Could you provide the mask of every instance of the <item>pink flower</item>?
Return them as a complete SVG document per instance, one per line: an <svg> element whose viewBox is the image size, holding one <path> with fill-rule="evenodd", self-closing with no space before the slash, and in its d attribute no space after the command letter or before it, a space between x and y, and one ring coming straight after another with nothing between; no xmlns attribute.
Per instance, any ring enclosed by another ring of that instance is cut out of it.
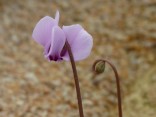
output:
<svg viewBox="0 0 156 117"><path fill-rule="evenodd" d="M46 16L39 21L35 27L32 35L33 39L38 43L44 47L44 56L50 61L59 61L64 60L69 61L70 59L67 51L65 47L64 49L65 43L67 40L71 48L74 58L75 61L78 61L84 59L89 56L90 53L93 45L93 41L92 37L89 33L84 30L82 26L78 24L69 26L63 26L62 30L58 25L59 19L59 13L57 10L56 14L55 19L52 18L48 16Z"/></svg>

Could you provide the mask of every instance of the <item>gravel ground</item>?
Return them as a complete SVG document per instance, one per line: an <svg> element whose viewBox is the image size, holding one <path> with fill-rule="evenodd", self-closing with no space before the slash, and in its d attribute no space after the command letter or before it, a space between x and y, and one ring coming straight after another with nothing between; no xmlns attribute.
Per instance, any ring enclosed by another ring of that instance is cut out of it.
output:
<svg viewBox="0 0 156 117"><path fill-rule="evenodd" d="M33 28L39 20L41 18L46 15L53 16L58 8L61 15L60 22L60 26L65 25L69 25L77 23L81 24L94 38L94 46L91 55L85 60L76 63L78 71L82 93L85 117L110 117L117 116L117 110L116 89L115 80L111 70L108 66L104 75L94 76L91 70L92 65L95 60L99 58L106 58L112 61L118 69L120 75L122 87L123 107L123 112L125 117L154 117L156 114L156 95L155 91L156 87L156 19L156 0L0 0L0 66L0 117L78 117L78 114L74 84L71 67L69 62L62 62L58 63L46 61L43 56L43 48L34 42L31 37Z"/></svg>

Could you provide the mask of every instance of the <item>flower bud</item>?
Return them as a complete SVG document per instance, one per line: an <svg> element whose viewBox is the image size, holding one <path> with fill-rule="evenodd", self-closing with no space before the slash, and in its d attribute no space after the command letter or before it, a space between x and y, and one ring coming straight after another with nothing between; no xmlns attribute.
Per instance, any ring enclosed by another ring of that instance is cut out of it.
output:
<svg viewBox="0 0 156 117"><path fill-rule="evenodd" d="M95 72L98 74L103 73L105 69L105 62L103 61L99 61L95 66Z"/></svg>

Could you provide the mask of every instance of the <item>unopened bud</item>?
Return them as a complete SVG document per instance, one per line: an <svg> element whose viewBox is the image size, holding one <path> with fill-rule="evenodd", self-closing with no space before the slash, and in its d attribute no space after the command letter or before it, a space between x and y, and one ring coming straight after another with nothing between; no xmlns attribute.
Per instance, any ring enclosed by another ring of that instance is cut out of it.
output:
<svg viewBox="0 0 156 117"><path fill-rule="evenodd" d="M95 72L98 74L103 73L105 69L105 62L103 61L99 61L95 66Z"/></svg>

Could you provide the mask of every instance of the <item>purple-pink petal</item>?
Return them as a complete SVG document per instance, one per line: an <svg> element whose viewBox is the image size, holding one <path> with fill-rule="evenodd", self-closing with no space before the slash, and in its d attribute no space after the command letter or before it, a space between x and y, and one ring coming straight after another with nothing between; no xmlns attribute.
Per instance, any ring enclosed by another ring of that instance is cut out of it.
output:
<svg viewBox="0 0 156 117"><path fill-rule="evenodd" d="M67 49L64 48L65 44L65 41L68 41L69 44L73 53L74 59L76 61L78 61L84 59L89 56L90 53L93 45L93 41L92 37L89 33L84 30L82 26L78 24L69 26L63 26L63 29L62 29L58 26L59 20L59 11L57 11L54 19L48 16L45 17L40 20L36 25L33 31L33 32L32 36L35 41L44 47L44 54L47 59L51 61L51 60L58 61L63 60L61 59L68 61L70 60L67 50Z"/></svg>
<svg viewBox="0 0 156 117"><path fill-rule="evenodd" d="M35 41L40 44L44 47L46 46L46 44L50 42L51 36L52 28L57 25L57 24L56 20L48 16L46 16L40 20L36 25L33 31L33 32L32 36Z"/></svg>
<svg viewBox="0 0 156 117"><path fill-rule="evenodd" d="M55 16L55 20L58 26L59 20L59 16L60 18L59 11L57 11Z"/></svg>
<svg viewBox="0 0 156 117"><path fill-rule="evenodd" d="M74 41L74 40L77 36L81 29L82 30L83 29L81 25L77 24L75 25L67 26L63 26L63 29L64 31L69 44L71 45Z"/></svg>
<svg viewBox="0 0 156 117"><path fill-rule="evenodd" d="M63 29L65 33L67 40L68 41L70 45L74 56L74 60L77 61L84 59L88 57L91 51L93 44L93 40L91 35L87 32L79 25L73 25L69 26L64 26ZM67 52L63 58L64 60L68 61L70 60L69 57L68 53Z"/></svg>
<svg viewBox="0 0 156 117"><path fill-rule="evenodd" d="M53 26L51 37L51 41L47 47L46 45L45 52L45 57L49 60L51 60L58 61L62 59L60 53L61 55L61 52L65 44L65 39L66 41L65 35L63 31L60 27L56 26L54 28Z"/></svg>

